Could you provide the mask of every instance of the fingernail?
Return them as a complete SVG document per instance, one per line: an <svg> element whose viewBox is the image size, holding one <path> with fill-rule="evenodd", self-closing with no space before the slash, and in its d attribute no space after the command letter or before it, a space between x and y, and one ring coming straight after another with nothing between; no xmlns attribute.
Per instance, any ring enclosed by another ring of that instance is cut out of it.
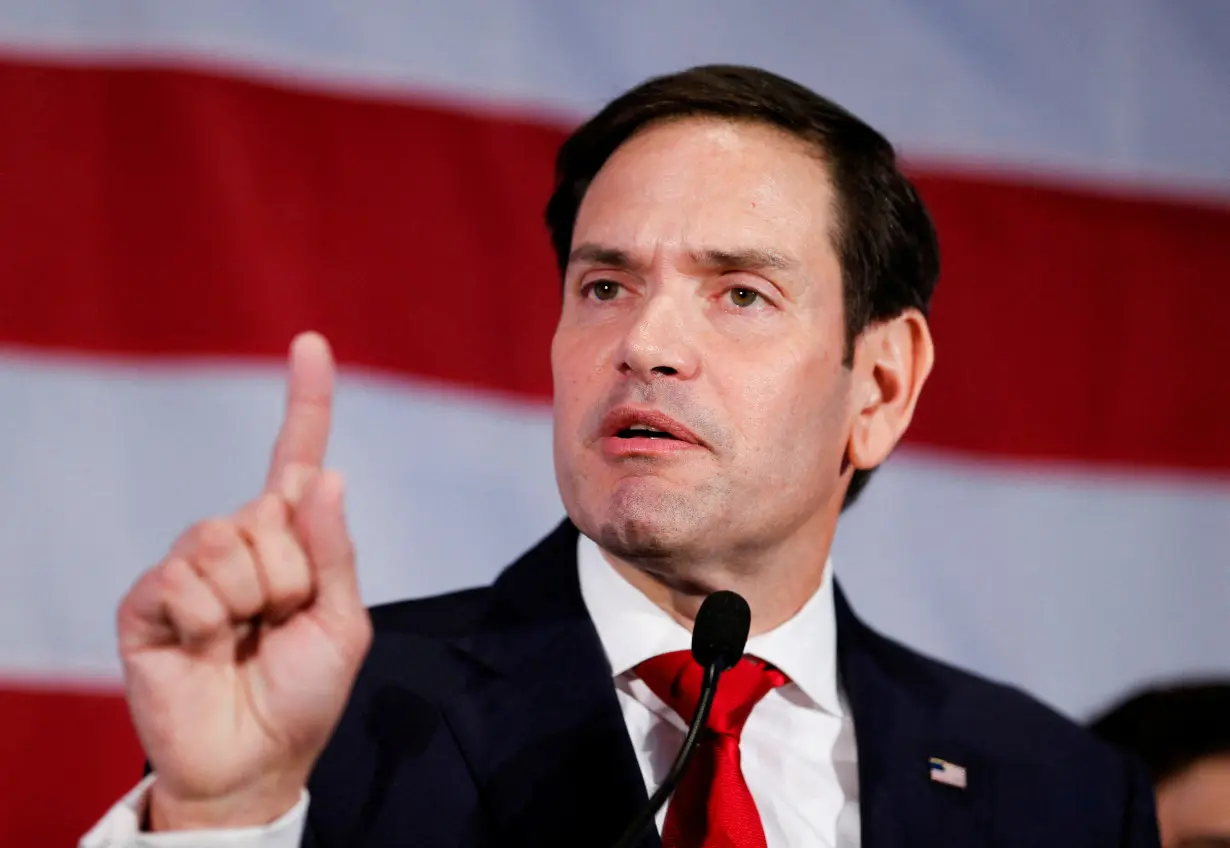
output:
<svg viewBox="0 0 1230 848"><path fill-rule="evenodd" d="M309 466L296 463L291 463L284 468L279 480L278 489L284 499L291 505L297 505L301 500L309 482L317 471Z"/></svg>

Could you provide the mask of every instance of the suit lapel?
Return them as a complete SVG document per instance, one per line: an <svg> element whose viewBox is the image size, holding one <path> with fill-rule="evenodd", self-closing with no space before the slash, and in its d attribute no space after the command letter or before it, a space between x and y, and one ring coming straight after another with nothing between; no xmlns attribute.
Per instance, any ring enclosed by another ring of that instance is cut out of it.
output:
<svg viewBox="0 0 1230 848"><path fill-rule="evenodd" d="M840 675L854 718L857 743L862 848L890 848L933 845L956 846L991 844L989 823L984 817L990 809L990 764L960 743L959 738L944 727L943 710L947 689L920 664L917 657L871 630L855 616L839 586L835 591ZM966 770L966 788L949 785L932 778L930 760L934 757Z"/></svg>
<svg viewBox="0 0 1230 848"><path fill-rule="evenodd" d="M620 709L605 654L581 598L576 563L577 530L567 521L497 579L484 626L455 645L477 664L473 683L445 705L444 713L477 784L498 844L542 846L609 846L648 797ZM855 616L839 585L835 590L839 672L853 714L857 740L862 848L939 845L956 846L990 845L992 764L964 746L942 718L947 689L914 655L871 630ZM931 779L932 756L966 769L967 787L957 788ZM660 848L660 839L650 830L639 848Z"/></svg>
<svg viewBox="0 0 1230 848"><path fill-rule="evenodd" d="M482 628L456 646L481 665L477 682L445 706L445 714L476 781L500 845L608 846L648 797L620 709L605 654L581 598L576 563L577 530L566 521L555 532L506 571L495 584L490 611ZM660 844L652 831L641 844L646 848Z"/></svg>

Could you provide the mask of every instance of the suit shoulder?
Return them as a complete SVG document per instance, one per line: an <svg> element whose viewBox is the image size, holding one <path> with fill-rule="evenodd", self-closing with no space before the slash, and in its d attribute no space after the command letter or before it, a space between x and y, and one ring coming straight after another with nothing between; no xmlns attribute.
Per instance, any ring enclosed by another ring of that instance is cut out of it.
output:
<svg viewBox="0 0 1230 848"><path fill-rule="evenodd" d="M1022 762L1083 762L1094 768L1123 769L1123 757L1073 719L1019 687L978 674L924 654L885 637L879 635L881 656L899 669L908 669L915 682L931 693L938 706L938 717L944 727L973 746L988 749Z"/></svg>
<svg viewBox="0 0 1230 848"><path fill-rule="evenodd" d="M399 697L412 697L434 702L463 686L469 665L453 647L479 627L487 606L489 588L473 588L439 595L379 604L368 608L373 630L371 645L359 671L348 706L348 714L360 715L374 708L375 699L388 698L393 690L400 692Z"/></svg>
<svg viewBox="0 0 1230 848"><path fill-rule="evenodd" d="M1068 836L1084 827L1098 844L1149 846L1157 844L1157 827L1150 781L1141 763L1095 736L1082 725L1018 687L984 677L886 640L885 650L896 654L899 663L912 665L918 675L928 678L935 701L941 737L956 741L955 756L973 755L973 762L993 762L1001 764L1000 780L1016 801L1029 810L1045 807L1075 828Z"/></svg>
<svg viewBox="0 0 1230 848"><path fill-rule="evenodd" d="M967 733L994 743L1002 751L1007 749L1021 759L1035 759L1043 757L1091 759L1116 768L1122 765L1114 751L1077 722L1019 687L993 680L947 665L942 665L953 686L953 695L947 707L948 719L966 728Z"/></svg>

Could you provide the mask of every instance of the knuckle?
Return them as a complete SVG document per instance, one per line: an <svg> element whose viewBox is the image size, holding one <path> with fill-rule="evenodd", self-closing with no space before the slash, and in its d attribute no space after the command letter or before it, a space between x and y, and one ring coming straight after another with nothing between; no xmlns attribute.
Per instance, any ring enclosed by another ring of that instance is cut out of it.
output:
<svg viewBox="0 0 1230 848"><path fill-rule="evenodd" d="M191 553L197 548L200 528L202 522L195 522L182 531L178 537L174 540L169 550L169 555L186 555Z"/></svg>
<svg viewBox="0 0 1230 848"><path fill-rule="evenodd" d="M214 556L223 555L233 548L239 541L238 529L233 521L219 518L213 518L202 521L196 526L196 540L202 553L208 556Z"/></svg>
<svg viewBox="0 0 1230 848"><path fill-rule="evenodd" d="M232 514L231 519L238 527L249 530L257 526L257 517L259 509L261 503L261 499L247 502Z"/></svg>
<svg viewBox="0 0 1230 848"><path fill-rule="evenodd" d="M173 613L182 612L195 602L199 604L204 586L200 581L201 579L187 560L179 557L172 557L158 568L153 583L153 589L159 601Z"/></svg>
<svg viewBox="0 0 1230 848"><path fill-rule="evenodd" d="M293 461L288 463L282 468L277 485L282 498L292 504L299 504L302 500L311 483L319 472L308 464Z"/></svg>
<svg viewBox="0 0 1230 848"><path fill-rule="evenodd" d="M303 603L311 596L312 587L309 576L305 574L288 574L282 573L275 577L271 576L269 581L271 602L279 605Z"/></svg>
<svg viewBox="0 0 1230 848"><path fill-rule="evenodd" d="M311 583L311 570L309 557L297 539L289 534L285 534L282 539L282 547L277 560L281 574L289 583L307 585Z"/></svg>
<svg viewBox="0 0 1230 848"><path fill-rule="evenodd" d="M204 603L190 603L186 599L178 598L168 602L168 609L172 620L179 631L189 638L196 639L215 633L227 623L227 617L219 605Z"/></svg>
<svg viewBox="0 0 1230 848"><path fill-rule="evenodd" d="M259 612L264 603L264 594L255 565L250 556L238 555L226 560L211 576L211 580L217 588L220 594L238 616L248 616Z"/></svg>
<svg viewBox="0 0 1230 848"><path fill-rule="evenodd" d="M157 593L165 562L161 562L148 568L139 574L133 581L129 588L121 599L120 607L130 607L141 600Z"/></svg>
<svg viewBox="0 0 1230 848"><path fill-rule="evenodd" d="M270 492L265 493L244 505L235 515L235 521L243 530L252 535L277 527L284 523L287 510L284 499L278 495Z"/></svg>
<svg viewBox="0 0 1230 848"><path fill-rule="evenodd" d="M165 597L164 604L168 616L177 630L192 638L196 638L216 631L226 623L226 613L218 600L209 592L200 590L204 587L190 585L184 582L180 591L172 592Z"/></svg>
<svg viewBox="0 0 1230 848"><path fill-rule="evenodd" d="M165 596L178 595L183 591L193 576L192 568L185 558L178 556L172 556L167 559L154 571L152 582L154 591Z"/></svg>
<svg viewBox="0 0 1230 848"><path fill-rule="evenodd" d="M261 496L256 502L257 515L264 526L279 526L284 523L288 512L288 505L283 497L275 493L269 492Z"/></svg>
<svg viewBox="0 0 1230 848"><path fill-rule="evenodd" d="M279 607L296 607L306 602L310 597L313 590L312 575L305 556L294 541L284 537L279 548L271 552L266 562L265 573L270 595L270 602Z"/></svg>
<svg viewBox="0 0 1230 848"><path fill-rule="evenodd" d="M167 606L172 618L179 627L197 633L215 628L221 624L222 618L218 605L206 603L198 598L191 598L184 596L178 596L168 600Z"/></svg>
<svg viewBox="0 0 1230 848"><path fill-rule="evenodd" d="M197 618L202 629L213 632L227 625L229 618L226 611L219 602L201 604L197 612Z"/></svg>

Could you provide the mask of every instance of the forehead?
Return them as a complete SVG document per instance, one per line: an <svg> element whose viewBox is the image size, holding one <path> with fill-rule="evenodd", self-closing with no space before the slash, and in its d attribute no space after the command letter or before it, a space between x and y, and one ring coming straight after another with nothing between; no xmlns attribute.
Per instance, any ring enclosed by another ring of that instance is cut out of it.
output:
<svg viewBox="0 0 1230 848"><path fill-rule="evenodd" d="M630 139L613 154L592 182L579 209L573 242L611 243L632 250L719 248L733 245L772 247L806 258L806 253L828 252L835 197L827 170L815 149L800 139L769 125L712 118L689 118L649 127Z"/></svg>

